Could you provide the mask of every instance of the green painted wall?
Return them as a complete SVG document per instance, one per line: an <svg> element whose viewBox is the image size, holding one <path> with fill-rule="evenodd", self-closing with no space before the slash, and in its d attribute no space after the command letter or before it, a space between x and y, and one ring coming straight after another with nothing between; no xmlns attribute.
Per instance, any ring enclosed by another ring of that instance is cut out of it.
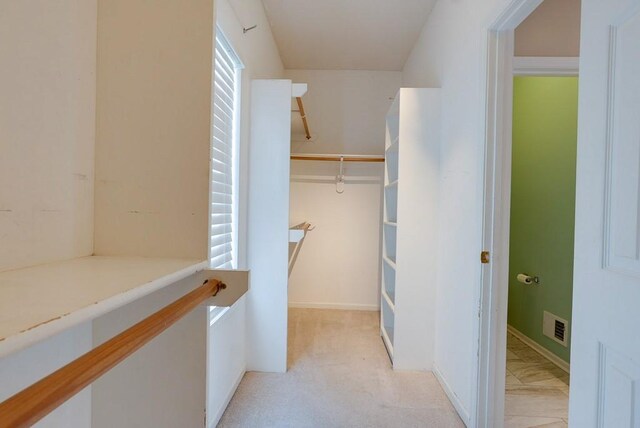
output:
<svg viewBox="0 0 640 428"><path fill-rule="evenodd" d="M574 77L514 77L512 180L508 320L509 324L564 360L569 362L569 348L561 345L542 334L543 310L550 312L571 322L574 228L577 127L578 78ZM518 273L540 276L541 285L527 285L517 282L515 278Z"/></svg>

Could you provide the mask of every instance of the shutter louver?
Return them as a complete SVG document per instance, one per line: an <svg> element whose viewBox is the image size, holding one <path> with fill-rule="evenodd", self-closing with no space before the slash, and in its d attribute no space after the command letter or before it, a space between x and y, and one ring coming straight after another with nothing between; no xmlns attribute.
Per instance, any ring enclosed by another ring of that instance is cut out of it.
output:
<svg viewBox="0 0 640 428"><path fill-rule="evenodd" d="M212 268L229 269L236 267L235 255L236 237L235 211L234 172L234 139L237 102L237 70L239 66L239 61L233 57L225 40L218 33L216 40L214 68L213 109L213 132L211 156L211 201L210 262Z"/></svg>

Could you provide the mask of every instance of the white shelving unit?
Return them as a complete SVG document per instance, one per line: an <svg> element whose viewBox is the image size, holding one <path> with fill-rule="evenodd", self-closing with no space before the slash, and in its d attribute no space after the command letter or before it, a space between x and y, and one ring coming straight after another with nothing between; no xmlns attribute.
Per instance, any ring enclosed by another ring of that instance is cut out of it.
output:
<svg viewBox="0 0 640 428"><path fill-rule="evenodd" d="M395 369L408 370L431 370L435 331L434 320L435 290L434 278L437 242L437 219L436 214L439 153L439 89L422 89L402 88L396 97L387 115L386 130L383 242L381 282L381 335Z"/></svg>

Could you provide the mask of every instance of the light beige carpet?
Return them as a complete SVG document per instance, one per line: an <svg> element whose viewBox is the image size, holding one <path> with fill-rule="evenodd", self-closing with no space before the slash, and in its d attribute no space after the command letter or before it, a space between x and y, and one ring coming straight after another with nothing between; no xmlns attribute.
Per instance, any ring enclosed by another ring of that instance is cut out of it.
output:
<svg viewBox="0 0 640 428"><path fill-rule="evenodd" d="M391 428L418 427L464 427L436 379L431 373L393 371L379 334L379 313L373 312L297 309L290 309L289 314L289 371L284 374L275 374L250 372L246 374L218 426L250 428L311 427L387 427Z"/></svg>

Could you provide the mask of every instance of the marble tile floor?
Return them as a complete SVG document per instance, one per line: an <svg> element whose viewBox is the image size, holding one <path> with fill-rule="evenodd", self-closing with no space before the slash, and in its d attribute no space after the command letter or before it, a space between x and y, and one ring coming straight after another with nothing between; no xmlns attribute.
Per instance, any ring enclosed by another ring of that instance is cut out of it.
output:
<svg viewBox="0 0 640 428"><path fill-rule="evenodd" d="M283 374L249 372L245 375L217 427L260 428L316 428L350 427L357 428L449 428L463 428L464 425L433 374L422 372L394 372L380 336L379 312L302 309L289 309L289 323L288 372Z"/></svg>
<svg viewBox="0 0 640 428"><path fill-rule="evenodd" d="M565 372L513 335L508 332L507 343L507 358L505 408L505 428L556 428L567 427L569 388L569 374Z"/></svg>

